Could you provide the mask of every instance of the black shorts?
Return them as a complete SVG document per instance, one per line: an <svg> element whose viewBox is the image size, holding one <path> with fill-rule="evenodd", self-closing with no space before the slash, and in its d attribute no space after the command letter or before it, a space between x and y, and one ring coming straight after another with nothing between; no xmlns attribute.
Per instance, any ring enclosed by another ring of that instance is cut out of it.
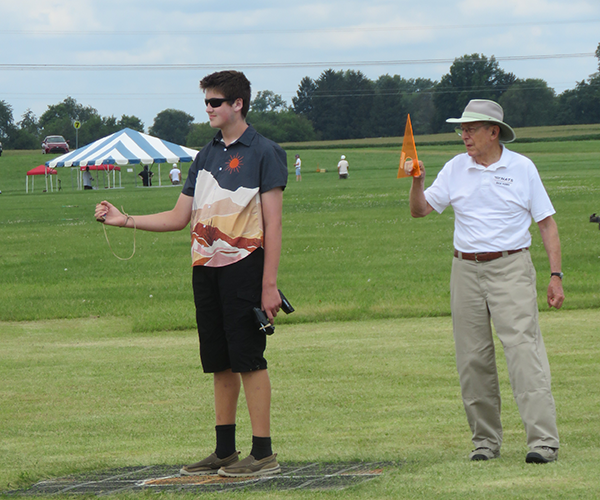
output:
<svg viewBox="0 0 600 500"><path fill-rule="evenodd" d="M231 368L233 372L243 373L267 368L267 362L264 356L266 345L266 335L259 330L254 318L253 307L261 307L262 282L264 255L263 249L259 248L240 261L224 267L194 266L193 271L193 287L202 366L205 373L217 373Z"/></svg>

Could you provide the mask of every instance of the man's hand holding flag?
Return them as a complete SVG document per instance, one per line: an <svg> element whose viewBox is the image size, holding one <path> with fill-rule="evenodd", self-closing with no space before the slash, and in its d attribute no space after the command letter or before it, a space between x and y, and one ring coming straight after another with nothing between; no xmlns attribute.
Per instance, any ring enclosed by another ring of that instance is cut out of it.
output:
<svg viewBox="0 0 600 500"><path fill-rule="evenodd" d="M408 115L405 129L398 173L397 178L410 177L418 177L421 173L415 144L410 115Z"/></svg>

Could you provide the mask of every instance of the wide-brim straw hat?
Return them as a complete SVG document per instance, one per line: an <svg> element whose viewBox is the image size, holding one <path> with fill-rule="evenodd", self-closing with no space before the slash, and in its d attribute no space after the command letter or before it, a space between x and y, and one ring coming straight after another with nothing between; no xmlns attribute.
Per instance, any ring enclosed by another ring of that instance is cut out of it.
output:
<svg viewBox="0 0 600 500"><path fill-rule="evenodd" d="M513 129L503 121L503 108L497 103L491 100L473 99L466 106L460 118L450 118L445 121L451 123L489 122L499 126L500 130L500 135L499 140L503 143L510 143L516 139L516 135Z"/></svg>

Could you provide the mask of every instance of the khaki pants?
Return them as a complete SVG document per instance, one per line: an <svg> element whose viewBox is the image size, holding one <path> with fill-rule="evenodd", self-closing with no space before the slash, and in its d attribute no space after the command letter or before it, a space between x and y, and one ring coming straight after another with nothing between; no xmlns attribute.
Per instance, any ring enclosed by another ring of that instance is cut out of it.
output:
<svg viewBox="0 0 600 500"><path fill-rule="evenodd" d="M539 326L536 294L535 271L528 250L481 263L453 258L451 281L451 304L457 364L464 406L472 433L472 440L475 446L499 450L502 443L501 402L490 319L503 346L513 393L526 431L528 447L542 446L559 447L555 405L551 390L551 380L549 364Z"/></svg>

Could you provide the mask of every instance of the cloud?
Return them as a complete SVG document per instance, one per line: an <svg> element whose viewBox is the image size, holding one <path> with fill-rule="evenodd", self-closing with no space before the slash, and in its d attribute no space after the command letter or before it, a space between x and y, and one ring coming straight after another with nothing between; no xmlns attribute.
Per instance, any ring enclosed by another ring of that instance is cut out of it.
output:
<svg viewBox="0 0 600 500"><path fill-rule="evenodd" d="M494 3L486 3L479 0L460 0L457 5L462 14L469 18L477 17L482 13L487 14L487 18L481 20L482 24L498 22L498 17L515 20L521 18L533 19L539 21L572 19L598 12L597 1L592 2L588 0L574 0L567 3L563 0L506 0Z"/></svg>
<svg viewBox="0 0 600 500"><path fill-rule="evenodd" d="M258 65L244 70L253 83L253 91L272 90L288 99L294 95L303 76L315 78L333 62L344 62L333 69L357 69L373 80L385 73L439 80L449 69L452 62L431 64L435 60L451 60L465 54L480 53L490 57L594 52L599 42L600 4L597 0L507 0L493 3L471 0L444 2L437 0L318 0L229 0L223 3L201 0L3 0L2 4L3 28L0 44L11 49L3 52L3 63L22 64L62 63L85 64L200 64L230 67L246 62ZM0 71L4 99L13 106L15 117L30 107L38 114L69 95L105 114L140 116L148 125L159 111L168 107L203 112L197 80L213 69L144 71L49 71L41 67L34 71ZM598 70L596 58L514 62L500 61L501 67L521 78L544 78L552 87L559 81L563 91ZM414 64L360 65L360 61L398 61L426 61ZM310 66L268 68L266 63L316 63ZM57 55L53 61L44 56L45 52Z"/></svg>
<svg viewBox="0 0 600 500"><path fill-rule="evenodd" d="M83 21L88 29L96 27L100 28L102 25L98 17L94 15L95 11L93 2L86 2L82 1L70 2L35 0L19 0L12 2L3 2L3 13L5 28L9 25L11 29L27 30L32 32L41 31L47 32L52 31L58 32L68 29L81 29Z"/></svg>

